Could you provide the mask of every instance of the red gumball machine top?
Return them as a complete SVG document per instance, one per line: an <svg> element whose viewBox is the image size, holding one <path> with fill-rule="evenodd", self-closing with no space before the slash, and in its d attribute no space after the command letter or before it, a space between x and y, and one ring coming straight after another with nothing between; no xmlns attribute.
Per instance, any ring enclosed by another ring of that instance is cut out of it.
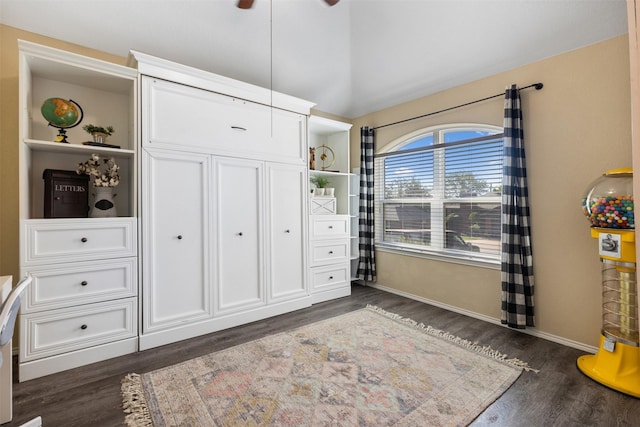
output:
<svg viewBox="0 0 640 427"><path fill-rule="evenodd" d="M592 227L622 229L635 229L633 190L633 174L631 168L621 168L607 171L590 185L582 201L583 211Z"/></svg>

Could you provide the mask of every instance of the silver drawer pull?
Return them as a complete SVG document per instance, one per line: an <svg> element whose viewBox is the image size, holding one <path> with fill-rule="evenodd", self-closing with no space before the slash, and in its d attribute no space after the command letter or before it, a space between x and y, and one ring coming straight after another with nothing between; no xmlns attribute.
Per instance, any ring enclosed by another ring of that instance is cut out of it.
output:
<svg viewBox="0 0 640 427"><path fill-rule="evenodd" d="M87 286L88 284L88 282L86 281L82 281L81 284L81 286Z"/></svg>
<svg viewBox="0 0 640 427"><path fill-rule="evenodd" d="M81 240L81 242L85 243L89 240L85 237L82 237Z"/></svg>
<svg viewBox="0 0 640 427"><path fill-rule="evenodd" d="M85 330L89 327L85 324L83 324L82 326L81 324L81 329L84 330Z"/></svg>
<svg viewBox="0 0 640 427"><path fill-rule="evenodd" d="M231 126L231 129L243 131L247 131L247 129L243 127L237 126Z"/></svg>

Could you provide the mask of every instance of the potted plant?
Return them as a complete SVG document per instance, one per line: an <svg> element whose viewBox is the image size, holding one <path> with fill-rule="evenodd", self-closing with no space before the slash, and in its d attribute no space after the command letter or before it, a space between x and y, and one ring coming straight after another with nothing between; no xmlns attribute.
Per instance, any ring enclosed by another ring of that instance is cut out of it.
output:
<svg viewBox="0 0 640 427"><path fill-rule="evenodd" d="M312 175L310 178L310 182L315 185L316 188L314 194L316 196L321 196L328 195L327 193L329 182L328 178L321 175ZM329 190L333 190L332 188ZM333 193L333 191L330 192Z"/></svg>
<svg viewBox="0 0 640 427"><path fill-rule="evenodd" d="M114 128L111 126L106 127L93 125L92 124L88 124L82 127L86 132L92 135L94 142L102 144L105 143L107 137L111 135L115 132Z"/></svg>

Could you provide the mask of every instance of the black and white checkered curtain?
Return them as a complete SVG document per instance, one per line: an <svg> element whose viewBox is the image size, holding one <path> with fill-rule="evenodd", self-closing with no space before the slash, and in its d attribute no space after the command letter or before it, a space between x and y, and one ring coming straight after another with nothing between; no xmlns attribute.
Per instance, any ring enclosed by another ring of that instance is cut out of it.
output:
<svg viewBox="0 0 640 427"><path fill-rule="evenodd" d="M519 89L513 84L505 93L504 120L504 155L502 199L502 224L501 243L502 247L501 278L502 289L501 318L502 323L514 328L524 329L528 326L534 326L534 285L531 238L530 233L530 212L529 208L522 115Z"/></svg>
<svg viewBox="0 0 640 427"><path fill-rule="evenodd" d="M366 281L376 281L376 268L374 244L374 128L364 127L361 130L361 163L360 170L359 241L359 260L357 272L358 279Z"/></svg>

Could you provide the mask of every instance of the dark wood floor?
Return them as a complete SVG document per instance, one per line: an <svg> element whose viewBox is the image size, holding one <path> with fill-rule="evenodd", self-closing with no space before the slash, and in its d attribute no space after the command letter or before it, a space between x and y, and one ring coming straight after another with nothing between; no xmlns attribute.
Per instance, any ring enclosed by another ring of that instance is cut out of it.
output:
<svg viewBox="0 0 640 427"><path fill-rule="evenodd" d="M2 427L17 426L37 415L42 416L44 427L102 427L123 425L124 416L121 408L120 381L129 372L143 373L264 336L362 308L368 304L376 305L387 310L495 349L528 362L530 366L540 369L540 373L524 372L514 385L471 424L477 426L640 426L640 400L614 391L594 382L579 372L575 363L580 351L499 326L484 322L375 289L354 285L351 296L266 320L87 366L14 385L14 420Z"/></svg>

